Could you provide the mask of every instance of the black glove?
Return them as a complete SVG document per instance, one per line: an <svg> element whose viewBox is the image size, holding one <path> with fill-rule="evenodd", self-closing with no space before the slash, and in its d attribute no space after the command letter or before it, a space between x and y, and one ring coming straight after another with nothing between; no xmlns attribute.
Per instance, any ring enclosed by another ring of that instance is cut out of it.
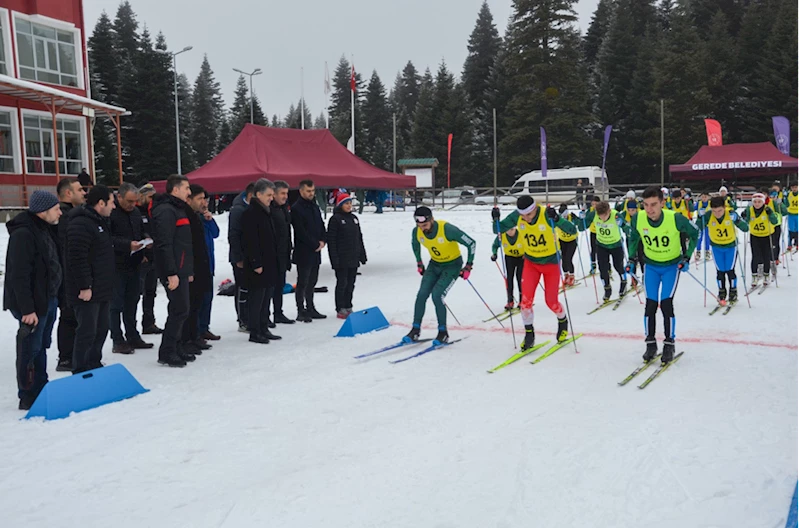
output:
<svg viewBox="0 0 799 528"><path fill-rule="evenodd" d="M687 272L690 268L690 257L683 255L680 260L678 264L678 269L682 272Z"/></svg>
<svg viewBox="0 0 799 528"><path fill-rule="evenodd" d="M559 213L562 214L566 211L567 211L568 207L566 203L562 203L559 207Z"/></svg>
<svg viewBox="0 0 799 528"><path fill-rule="evenodd" d="M420 275L423 275L425 271L425 267L423 263L424 262L419 261L421 262L417 262L417 270Z"/></svg>
<svg viewBox="0 0 799 528"><path fill-rule="evenodd" d="M774 211L773 210L772 208L766 206L765 211L767 215L772 215Z"/></svg>
<svg viewBox="0 0 799 528"><path fill-rule="evenodd" d="M557 221L559 216L558 212L553 208L549 206L546 210L546 214L548 218L552 219L553 221Z"/></svg>
<svg viewBox="0 0 799 528"><path fill-rule="evenodd" d="M492 254L491 257L491 261L496 261L498 257L497 256L496 254Z"/></svg>
<svg viewBox="0 0 799 528"><path fill-rule="evenodd" d="M495 206L495 207L492 208L491 215L493 220L495 221L499 219L500 217L500 212L499 208Z"/></svg>

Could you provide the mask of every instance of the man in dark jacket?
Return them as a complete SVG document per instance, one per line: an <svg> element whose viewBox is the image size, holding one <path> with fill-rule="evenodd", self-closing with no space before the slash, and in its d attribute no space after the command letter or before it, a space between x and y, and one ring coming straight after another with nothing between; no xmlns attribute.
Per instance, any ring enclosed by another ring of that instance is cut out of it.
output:
<svg viewBox="0 0 799 528"><path fill-rule="evenodd" d="M327 317L318 312L313 304L314 288L317 282L319 269L321 262L321 252L326 244L326 232L319 207L314 200L315 190L313 180L302 180L300 184L300 196L291 209L291 218L294 231L294 248L292 262L297 265L297 282L295 295L298 311L297 321L309 322L313 319L323 319Z"/></svg>
<svg viewBox="0 0 799 528"><path fill-rule="evenodd" d="M19 324L16 340L16 357L19 409L28 411L48 380L46 369L46 350L50 347L62 277L62 268L52 227L57 224L61 215L58 199L51 193L39 190L32 193L29 202L29 210L19 214L6 224L9 234L9 241L6 255L5 284L3 299L3 309L11 312Z"/></svg>
<svg viewBox="0 0 799 528"><path fill-rule="evenodd" d="M270 204L274 195L274 183L262 178L255 183L253 198L242 216L242 248L244 259L245 279L248 291L249 329L251 342L266 344L271 340L280 340L280 337L272 334L269 329L269 307L272 297L273 289L276 285L278 277L278 261L275 242L275 234L271 216Z"/></svg>
<svg viewBox="0 0 799 528"><path fill-rule="evenodd" d="M65 247L66 253L66 272L65 277L66 299L73 307L78 325L76 331L73 356L73 374L79 373L101 367L102 348L108 333L110 303L113 296L115 273L115 257L108 219L115 206L113 194L107 186L96 185L86 194L86 205L71 211Z"/></svg>
<svg viewBox="0 0 799 528"><path fill-rule="evenodd" d="M143 251L143 257L140 270L142 299L142 333L146 335L159 335L164 331L157 326L154 313L154 304L158 282L157 273L154 264L154 254L153 245L149 244ZM151 210L152 198L156 192L154 186L148 183L139 188L139 201L137 206L141 214L142 224L142 236L152 239L151 216Z"/></svg>
<svg viewBox="0 0 799 528"><path fill-rule="evenodd" d="M187 178L179 175L172 175L166 181L166 194L157 194L153 199L152 212L154 248L154 260L158 276L165 288L169 299L168 314L159 351L158 363L174 367L184 367L188 361L194 361L196 356L182 350L178 345L181 339L182 329L189 312L189 284L193 277L193 269L194 259L190 221L186 212L186 202L190 193L190 186Z"/></svg>
<svg viewBox="0 0 799 528"><path fill-rule="evenodd" d="M366 263L367 259L358 217L352 213L352 200L348 194L340 194L337 198L336 208L328 223L327 237L329 257L337 279L335 294L335 299L337 318L346 319L352 311L352 299L357 272L359 265Z"/></svg>
<svg viewBox="0 0 799 528"><path fill-rule="evenodd" d="M290 209L287 203L289 187L287 181L275 181L275 194L271 204L272 221L274 226L276 242L276 250L278 261L278 272L276 285L273 293L274 317L272 327L277 323L286 324L293 324L295 321L286 317L283 312L283 287L286 281L286 274L291 268L291 252L292 248L291 233L291 218Z"/></svg>
<svg viewBox="0 0 799 528"><path fill-rule="evenodd" d="M77 322L72 308L66 301L64 284L62 280L62 286L59 293L59 309L60 313L57 330L57 341L59 352L59 357L56 371L71 371L75 333ZM68 215L71 210L85 203L85 196L86 192L76 178L62 178L57 185L57 192L62 215L57 225L58 241L62 270L65 266L64 255L64 243L68 226Z"/></svg>
<svg viewBox="0 0 799 528"><path fill-rule="evenodd" d="M86 168L84 167L79 174L77 178L78 182L86 189L93 185L93 181Z"/></svg>
<svg viewBox="0 0 799 528"><path fill-rule="evenodd" d="M204 229L205 241L209 260L211 280L215 273L215 244L214 240L220 236L220 230L212 214L209 210L209 196L206 192L200 213ZM203 296L199 317L199 337L206 340L215 341L220 340L221 337L211 332L210 328L212 305L214 293L212 286Z"/></svg>
<svg viewBox="0 0 799 528"><path fill-rule="evenodd" d="M113 342L112 353L132 354L135 349L146 349L153 348L154 344L144 342L137 330L136 315L140 293L140 268L143 257L143 239L141 214L136 205L138 198L138 188L130 183L123 183L118 190L116 205L110 216L110 227L115 253L116 277L114 283L114 293L111 305L110 322L110 331ZM124 321L125 331L124 337L119 317Z"/></svg>
<svg viewBox="0 0 799 528"><path fill-rule="evenodd" d="M201 355L203 350L212 348L199 334L199 315L205 294L213 289L208 249L205 240L205 229L200 215L206 196L204 187L191 183L189 199L185 207L186 214L190 223L193 258L193 275L189 285L189 295L190 303L188 316L184 324L181 337L184 351L196 355Z"/></svg>
<svg viewBox="0 0 799 528"><path fill-rule="evenodd" d="M254 183L250 183L244 192L235 198L230 209L228 230L229 250L229 261L233 268L235 287L234 300L239 326L239 331L247 332L248 303L248 292L245 285L244 274L244 260L242 250L242 227L241 216L248 206L252 199Z"/></svg>

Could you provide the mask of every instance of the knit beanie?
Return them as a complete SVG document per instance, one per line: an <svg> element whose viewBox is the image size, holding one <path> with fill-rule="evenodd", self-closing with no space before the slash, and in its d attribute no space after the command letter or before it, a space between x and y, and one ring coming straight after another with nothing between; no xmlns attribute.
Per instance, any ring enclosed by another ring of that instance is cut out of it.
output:
<svg viewBox="0 0 799 528"><path fill-rule="evenodd" d="M58 198L52 193L42 190L37 190L32 193L29 202L29 210L33 213L41 213L50 209L58 204Z"/></svg>

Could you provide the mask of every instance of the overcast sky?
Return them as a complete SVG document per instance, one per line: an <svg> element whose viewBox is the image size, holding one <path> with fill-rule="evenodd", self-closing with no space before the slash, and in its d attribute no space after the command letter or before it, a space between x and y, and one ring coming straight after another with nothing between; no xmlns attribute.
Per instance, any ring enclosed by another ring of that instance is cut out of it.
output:
<svg viewBox="0 0 799 528"><path fill-rule="evenodd" d="M146 25L153 35L163 31L171 51L193 45L193 50L178 56L178 71L186 74L192 84L199 70L203 54L207 54L226 101L230 103L238 75L232 68L248 71L261 68L265 73L254 78L254 90L268 116L286 114L290 104L300 100L300 68L304 66L304 90L306 102L314 116L318 116L325 104L323 89L325 61L329 66L331 75L342 54L353 56L356 69L367 81L375 69L389 92L399 71L410 59L421 73L428 66L434 73L442 58L456 75L460 74L467 52L468 37L473 29L482 0L312 0L288 2L284 0L196 0L189 2L174 0L130 0L141 29ZM83 0L89 36L103 9L113 20L120 0ZM511 0L489 0L489 6L502 36L511 12ZM577 7L580 29L585 32L598 0L579 0Z"/></svg>

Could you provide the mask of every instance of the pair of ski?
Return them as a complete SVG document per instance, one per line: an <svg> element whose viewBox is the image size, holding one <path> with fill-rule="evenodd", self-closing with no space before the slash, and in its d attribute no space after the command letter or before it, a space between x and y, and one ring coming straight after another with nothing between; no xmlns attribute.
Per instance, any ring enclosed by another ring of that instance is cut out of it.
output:
<svg viewBox="0 0 799 528"><path fill-rule="evenodd" d="M623 295L614 300L609 300L604 302L594 309L588 312L587 315L590 315L599 311L607 307L612 305L614 306L613 311L617 310L624 299L630 292L628 289Z"/></svg>
<svg viewBox="0 0 799 528"><path fill-rule="evenodd" d="M619 386L624 386L646 369L653 364L658 363L657 369L637 388L644 389L664 372L681 358L684 352L680 351L670 362L666 363L658 362L661 358L662 354L657 354L651 361L645 361L642 365L637 368L627 377L618 383Z"/></svg>
<svg viewBox="0 0 799 528"><path fill-rule="evenodd" d="M768 285L768 283L764 283L764 284L751 287L747 292L747 296L748 295L754 294L756 290L758 295L762 295L767 289Z"/></svg>
<svg viewBox="0 0 799 528"><path fill-rule="evenodd" d="M400 363L428 353L453 344L463 340L464 338L460 338L455 340L442 343L437 342L431 339L420 339L416 341L401 341L374 351L359 355L354 357L354 359L363 359L403 347L408 347L431 342L431 344L422 350L410 356L396 360L388 361L393 364Z"/></svg>
<svg viewBox="0 0 799 528"><path fill-rule="evenodd" d="M717 306L713 308L714 309L709 312L709 315L713 315L719 311L723 308L724 308L723 315L727 315L730 311L737 303L737 301L734 302L730 302L725 305L718 304Z"/></svg>
<svg viewBox="0 0 799 528"><path fill-rule="evenodd" d="M485 323L493 321L503 321L520 312L520 307L515 307L510 310L505 310L497 315L482 321Z"/></svg>
<svg viewBox="0 0 799 528"><path fill-rule="evenodd" d="M537 344L530 348L522 350L512 356L502 363L487 371L489 373L493 373L539 350L548 345L551 341L545 341L545 342ZM536 364L555 353L566 345L571 343L583 335L584 334L578 334L573 337L557 343L547 349L542 355L531 361L531 364Z"/></svg>

